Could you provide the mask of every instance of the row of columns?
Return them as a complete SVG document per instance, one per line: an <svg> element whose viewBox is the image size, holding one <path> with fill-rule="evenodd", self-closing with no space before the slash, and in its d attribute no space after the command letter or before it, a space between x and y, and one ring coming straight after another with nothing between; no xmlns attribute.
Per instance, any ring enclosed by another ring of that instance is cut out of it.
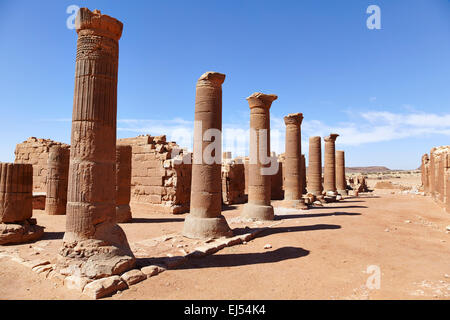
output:
<svg viewBox="0 0 450 320"><path fill-rule="evenodd" d="M66 229L57 265L61 273L68 271L92 278L96 278L120 273L133 267L135 260L124 232L117 224L117 217L123 213L128 218L129 199L116 196L121 189L130 187L128 181L118 181L117 175L129 175L129 167L118 168L122 158L129 159L130 149L116 147L117 94L119 41L123 26L121 22L96 10L81 8L74 23L78 34L70 152L64 148L52 148L49 160L50 174L48 196L49 214L60 214L66 209ZM215 72L207 72L199 78L196 88L194 142L190 212L184 221L183 235L192 238L205 238L231 236L232 232L221 212L221 173L222 85L226 75ZM278 162L271 157L270 146L270 108L277 95L256 92L247 98L250 109L250 152L248 202L242 210L242 217L257 220L270 220L274 218L274 211L270 199L271 188L270 183L271 169L277 169ZM297 206L304 206L302 199L305 171L301 150L301 131L302 113L285 116L286 127L286 200L292 202ZM325 191L336 192L334 143L336 134L325 139ZM310 186L318 194L322 192L321 175L320 139L310 142ZM6 202L10 185L14 189L15 184L7 181L13 171L2 165L1 184L1 203ZM27 208L20 211L25 219L30 217L30 181L26 180L26 193L18 186L19 196L28 198ZM0 206L0 216L3 221L9 219L9 212ZM22 177L21 170L16 175ZM24 172L30 169L24 166ZM68 186L65 191L65 180Z"/></svg>

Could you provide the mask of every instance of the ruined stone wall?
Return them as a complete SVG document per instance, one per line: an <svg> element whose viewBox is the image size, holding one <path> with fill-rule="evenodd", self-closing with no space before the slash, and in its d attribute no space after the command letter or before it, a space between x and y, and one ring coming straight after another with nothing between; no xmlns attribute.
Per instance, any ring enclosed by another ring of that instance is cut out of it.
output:
<svg viewBox="0 0 450 320"><path fill-rule="evenodd" d="M165 136L159 136L155 137L148 135L144 135L132 138L117 139L117 144L132 146L132 168L131 191L131 202L148 205L153 210L157 212L174 213L183 213L189 211L191 184L191 175L192 169L191 160L192 154L183 150L174 142L167 142Z"/></svg>
<svg viewBox="0 0 450 320"><path fill-rule="evenodd" d="M68 145L48 139L38 139L34 137L31 137L22 143L16 145L15 154L15 163L20 163L31 164L33 167L33 192L46 192L47 164L50 147L57 145L68 147Z"/></svg>
<svg viewBox="0 0 450 320"><path fill-rule="evenodd" d="M429 157L425 154L422 158L422 164L421 168L422 176L422 185L425 192L433 197L437 204L444 208L448 212L450 212L450 146L442 146L440 147L432 148Z"/></svg>
<svg viewBox="0 0 450 320"><path fill-rule="evenodd" d="M428 154L424 154L422 157L421 169L421 173L422 189L427 195L430 191L430 182L429 184L430 176L429 178L430 170L430 160Z"/></svg>
<svg viewBox="0 0 450 320"><path fill-rule="evenodd" d="M232 160L230 161L223 161L222 166L222 203L229 205L234 204L243 203L247 201L247 197L245 191L245 168L243 163L239 160Z"/></svg>

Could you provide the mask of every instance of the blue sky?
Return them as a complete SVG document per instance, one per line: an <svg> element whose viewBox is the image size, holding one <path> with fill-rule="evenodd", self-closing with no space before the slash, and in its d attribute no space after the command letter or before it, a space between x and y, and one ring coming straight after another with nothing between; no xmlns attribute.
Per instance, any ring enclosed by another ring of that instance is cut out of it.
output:
<svg viewBox="0 0 450 320"><path fill-rule="evenodd" d="M227 74L223 89L224 149L235 151L234 155L247 153L246 147L235 142L240 138L248 136L249 109L245 98L255 91L278 94L279 98L272 104L272 149L280 153L284 148L284 115L296 112L304 113L303 134L303 149L306 154L308 136L324 136L333 131L342 135L337 139L337 148L346 150L346 165L351 166L384 165L394 169L410 169L419 167L421 155L437 145L447 145L450 135L450 0L414 0L278 1L272 0L110 1L42 1L0 0L0 161L14 161L14 146L32 136L70 143L70 121L72 113L77 32L66 27L68 5L97 9L122 21L125 28L120 43L118 99L118 137L129 137L147 133L154 135L164 134L184 147L190 147L194 113L195 82L202 73L211 70ZM378 5L381 10L381 30L369 30L366 25L368 5Z"/></svg>

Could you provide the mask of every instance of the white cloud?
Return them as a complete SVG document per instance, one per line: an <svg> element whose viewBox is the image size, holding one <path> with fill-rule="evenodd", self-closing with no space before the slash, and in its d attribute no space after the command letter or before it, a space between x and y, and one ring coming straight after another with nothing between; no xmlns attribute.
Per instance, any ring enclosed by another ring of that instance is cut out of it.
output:
<svg viewBox="0 0 450 320"><path fill-rule="evenodd" d="M354 114L350 117L351 121L333 124L329 124L319 120L304 119L302 125L302 148L304 152L308 150L308 140L310 136L326 136L333 132L340 135L337 141L340 146L356 146L371 143L383 142L401 139L417 137L425 135L443 135L450 136L450 114L440 114L418 112L396 113L385 111L368 111ZM194 121L177 118L168 120L140 119L118 119L118 130L121 136L131 136L141 134L161 135L165 134L170 141L174 141L182 147L192 150L193 133ZM249 119L236 118L235 121L223 123L223 150L232 152L234 157L248 155L249 133ZM271 115L271 150L279 154L284 152L285 126L283 118ZM70 119L54 119L50 121L70 121Z"/></svg>

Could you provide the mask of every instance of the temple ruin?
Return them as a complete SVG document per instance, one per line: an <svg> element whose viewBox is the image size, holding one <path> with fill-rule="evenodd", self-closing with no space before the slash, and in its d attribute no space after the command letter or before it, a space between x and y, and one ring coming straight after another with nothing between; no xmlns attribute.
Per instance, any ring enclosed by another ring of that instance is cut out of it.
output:
<svg viewBox="0 0 450 320"><path fill-rule="evenodd" d="M435 201L440 206L446 210L446 212L450 212L450 146L441 146L432 148L429 155L426 154L422 156L421 172L422 184L422 188L426 195L430 195Z"/></svg>

